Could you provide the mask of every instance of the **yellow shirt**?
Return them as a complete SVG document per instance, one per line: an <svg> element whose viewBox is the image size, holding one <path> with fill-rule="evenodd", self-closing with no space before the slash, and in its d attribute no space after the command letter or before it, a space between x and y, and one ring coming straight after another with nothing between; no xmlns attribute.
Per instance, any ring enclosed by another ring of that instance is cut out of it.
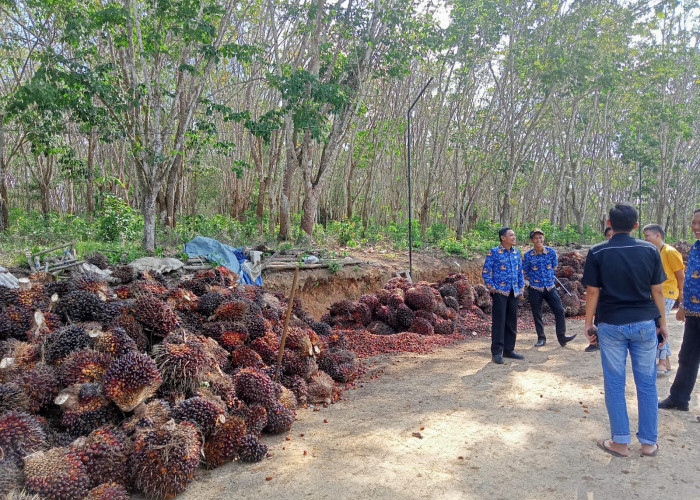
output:
<svg viewBox="0 0 700 500"><path fill-rule="evenodd" d="M683 270L685 268L681 254L673 247L665 243L660 250L660 253L663 267L667 278L663 283L663 294L665 298L670 298L677 299L679 295L678 283L675 274L676 271Z"/></svg>

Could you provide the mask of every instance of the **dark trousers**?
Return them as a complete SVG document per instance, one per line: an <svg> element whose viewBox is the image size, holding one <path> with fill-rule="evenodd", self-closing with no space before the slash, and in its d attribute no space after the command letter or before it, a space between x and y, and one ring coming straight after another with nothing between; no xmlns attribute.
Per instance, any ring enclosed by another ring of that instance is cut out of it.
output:
<svg viewBox="0 0 700 500"><path fill-rule="evenodd" d="M566 332L565 315L561 300L555 287L549 290L546 289L542 291L529 287L528 292L528 299L530 304L536 331L539 338L544 339L545 335L542 319L542 300L546 301L555 316L556 332L557 338L561 338L565 336Z"/></svg>
<svg viewBox="0 0 700 500"><path fill-rule="evenodd" d="M504 352L509 353L514 351L516 339L517 321L518 299L511 290L509 296L498 293L492 293L492 327L491 334L492 338L491 351L492 355L502 354Z"/></svg>
<svg viewBox="0 0 700 500"><path fill-rule="evenodd" d="M683 340L680 348L678 369L673 383L670 390L670 396L675 402L687 405L690 401L691 394L693 390L697 377L700 363L700 317L694 316L686 316Z"/></svg>

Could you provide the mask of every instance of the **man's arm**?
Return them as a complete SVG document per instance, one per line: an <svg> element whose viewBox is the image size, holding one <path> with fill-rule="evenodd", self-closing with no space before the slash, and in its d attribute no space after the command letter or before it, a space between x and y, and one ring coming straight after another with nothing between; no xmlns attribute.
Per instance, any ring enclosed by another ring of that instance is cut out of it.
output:
<svg viewBox="0 0 700 500"><path fill-rule="evenodd" d="M664 341L658 345L662 346L667 342L668 335L668 330L666 322L665 307L665 302L663 294L663 284L651 285L652 296L660 314L660 325L656 332L663 334Z"/></svg>
<svg viewBox="0 0 700 500"><path fill-rule="evenodd" d="M589 329L592 328L598 302L600 292L600 288L588 285L586 288L586 311L584 329L585 327L585 335L588 340L592 342L593 338L589 333Z"/></svg>
<svg viewBox="0 0 700 500"><path fill-rule="evenodd" d="M683 299L683 295L684 277L685 276L684 272L684 268L674 272L677 281L679 292L679 299L681 304L680 305L682 306Z"/></svg>
<svg viewBox="0 0 700 500"><path fill-rule="evenodd" d="M489 253L486 258L484 264L482 271L482 278L485 284L489 290L492 290L494 287L492 279L492 275L493 257L492 253Z"/></svg>

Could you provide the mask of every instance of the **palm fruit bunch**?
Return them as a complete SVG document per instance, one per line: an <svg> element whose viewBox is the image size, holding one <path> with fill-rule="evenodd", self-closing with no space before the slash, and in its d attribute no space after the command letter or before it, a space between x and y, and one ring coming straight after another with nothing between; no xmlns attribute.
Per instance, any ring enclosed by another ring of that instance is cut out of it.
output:
<svg viewBox="0 0 700 500"><path fill-rule="evenodd" d="M85 498L90 490L92 485L85 466L77 453L69 448L56 447L44 452L39 452L26 457L24 466L25 486L28 491L39 494L43 498L49 498L59 500L72 500Z"/></svg>
<svg viewBox="0 0 700 500"><path fill-rule="evenodd" d="M43 347L47 363L54 364L60 364L73 352L92 347L93 341L85 329L79 326L68 326L50 333L43 342Z"/></svg>
<svg viewBox="0 0 700 500"><path fill-rule="evenodd" d="M152 352L155 363L162 377L164 384L169 388L186 392L191 390L198 386L205 374L214 369L217 364L216 360L210 353L202 342L198 342L195 336L183 332L166 337L162 343L155 345Z"/></svg>
<svg viewBox="0 0 700 500"><path fill-rule="evenodd" d="M10 305L3 310L0 314L0 340L8 338L14 338L20 340L27 340L28 334L32 328L34 318L34 314L32 310L22 306Z"/></svg>
<svg viewBox="0 0 700 500"><path fill-rule="evenodd" d="M403 329L409 328L413 322L415 318L415 314L413 310L404 303L397 305L395 311L395 315L397 326Z"/></svg>
<svg viewBox="0 0 700 500"><path fill-rule="evenodd" d="M414 320L409 330L411 332L417 333L421 335L434 335L434 328L429 319L422 317L417 316Z"/></svg>
<svg viewBox="0 0 700 500"><path fill-rule="evenodd" d="M59 298L55 308L56 313L60 314L65 320L70 322L93 321L98 321L103 317L104 311L104 302L95 294L91 292L83 290L75 290Z"/></svg>
<svg viewBox="0 0 700 500"><path fill-rule="evenodd" d="M113 327L108 330L102 332L94 338L93 343L94 350L112 357L117 358L129 352L139 350L138 346L135 340L130 337L123 328L117 327Z"/></svg>
<svg viewBox="0 0 700 500"><path fill-rule="evenodd" d="M24 390L28 397L30 406L29 408L31 412L36 412L50 405L58 393L59 389L59 380L55 369L51 366L42 363L38 363L32 368L19 374L13 381Z"/></svg>
<svg viewBox="0 0 700 500"><path fill-rule="evenodd" d="M267 446L259 441L258 437L249 433L241 439L239 443L238 453L241 461L249 463L260 462L267 454Z"/></svg>
<svg viewBox="0 0 700 500"><path fill-rule="evenodd" d="M297 404L303 406L307 404L308 400L308 391L305 379L297 375L285 375L281 380L282 385L290 390L291 390L297 400Z"/></svg>
<svg viewBox="0 0 700 500"><path fill-rule="evenodd" d="M301 356L296 352L289 349L285 349L283 354L282 367L284 374L288 376L297 375L301 377L305 380L309 378L312 373L318 369L318 367L314 357L310 356Z"/></svg>
<svg viewBox="0 0 700 500"><path fill-rule="evenodd" d="M404 293L414 286L412 282L406 278L402 277L393 277L384 285L383 289L391 291L400 290Z"/></svg>
<svg viewBox="0 0 700 500"><path fill-rule="evenodd" d="M267 407L267 424L263 430L271 434L280 434L289 431L295 419L295 411L286 407L280 402L276 402Z"/></svg>
<svg viewBox="0 0 700 500"><path fill-rule="evenodd" d="M93 293L101 299L103 300L116 297L113 291L109 286L105 279L101 276L94 273L88 273L83 273L72 278L72 287L76 290L81 290Z"/></svg>
<svg viewBox="0 0 700 500"><path fill-rule="evenodd" d="M214 433L218 426L226 421L225 410L221 407L210 400L202 397L193 397L183 401L171 411L172 416L178 422L186 421L195 425L201 432L204 437L208 439Z"/></svg>
<svg viewBox="0 0 700 500"><path fill-rule="evenodd" d="M30 402L26 393L18 384L11 382L0 383L0 415L8 411L14 411L25 412L29 411Z"/></svg>
<svg viewBox="0 0 700 500"><path fill-rule="evenodd" d="M133 450L129 458L129 467L136 487L148 497L158 499L169 499L184 491L188 484L193 480L195 471L198 464L201 450L200 441L196 427L188 422L179 423L169 422L157 429L149 430L138 434L135 440Z"/></svg>
<svg viewBox="0 0 700 500"><path fill-rule="evenodd" d="M77 439L71 444L72 448L81 459L91 480L92 484L109 483L117 483L125 486L129 479L127 473L127 465L130 443L122 431L113 427L105 426L92 431L87 437Z"/></svg>
<svg viewBox="0 0 700 500"><path fill-rule="evenodd" d="M136 273L133 267L129 265L124 265L120 266L117 266L110 276L117 279L123 284L127 284L131 282L136 277Z"/></svg>
<svg viewBox="0 0 700 500"><path fill-rule="evenodd" d="M84 349L72 352L66 357L58 368L59 378L61 382L64 386L88 382L100 382L112 360L112 356L90 349Z"/></svg>
<svg viewBox="0 0 700 500"><path fill-rule="evenodd" d="M140 403L155 393L162 383L162 377L154 361L149 356L133 352L129 352L112 362L105 374L103 380L105 394L123 411L131 411Z"/></svg>
<svg viewBox="0 0 700 500"><path fill-rule="evenodd" d="M121 430L129 436L133 435L140 430L154 428L158 428L170 420L171 407L169 403L161 399L154 399L148 403L141 403L133 410L133 415L121 423Z"/></svg>
<svg viewBox="0 0 700 500"><path fill-rule="evenodd" d="M352 381L358 376L360 369L360 364L354 352L344 349L337 349L326 352L319 358L318 363L319 368L331 376L336 382L346 383Z"/></svg>
<svg viewBox="0 0 700 500"><path fill-rule="evenodd" d="M108 258L103 254L99 252L95 252L86 256L85 256L84 260L89 263L97 267L102 270L108 269L110 264Z"/></svg>
<svg viewBox="0 0 700 500"><path fill-rule="evenodd" d="M260 436L267 423L267 410L264 406L257 404L252 404L248 406L243 406L231 412L234 416L238 416L244 419L246 425L247 433L257 435L255 436Z"/></svg>
<svg viewBox="0 0 700 500"><path fill-rule="evenodd" d="M332 378L326 372L319 370L311 375L310 379L307 382L307 398L309 403L332 403L334 383Z"/></svg>
<svg viewBox="0 0 700 500"><path fill-rule="evenodd" d="M43 309L47 308L50 302L50 297L45 292L42 285L35 284L29 290L18 290L14 304L32 310L37 309Z"/></svg>
<svg viewBox="0 0 700 500"><path fill-rule="evenodd" d="M206 317L213 315L217 308L224 302L225 298L223 294L219 292L214 291L208 292L200 296L197 309L199 313Z"/></svg>
<svg viewBox="0 0 700 500"><path fill-rule="evenodd" d="M241 323L217 322L212 324L215 328L211 335L223 348L230 352L234 351L238 346L243 346L248 339L248 331L246 326Z"/></svg>
<svg viewBox="0 0 700 500"><path fill-rule="evenodd" d="M244 316L243 321L244 325L248 331L248 338L252 340L263 337L267 331L267 326L264 318L261 313L256 313L250 312Z"/></svg>
<svg viewBox="0 0 700 500"><path fill-rule="evenodd" d="M0 498L11 500L18 497L14 496L20 488L23 480L22 468L17 465L7 457L0 457Z"/></svg>
<svg viewBox="0 0 700 500"><path fill-rule="evenodd" d="M139 322L135 318L132 314L123 314L111 322L110 329L120 328L124 330L129 337L134 340L139 351L145 351L149 344L148 338L144 333L143 328Z"/></svg>
<svg viewBox="0 0 700 500"><path fill-rule="evenodd" d="M424 285L417 285L406 291L405 302L412 310L423 310L432 312L435 307L435 296L431 287Z"/></svg>
<svg viewBox="0 0 700 500"><path fill-rule="evenodd" d="M129 500L130 497L124 486L115 482L108 483L103 483L90 490L85 500Z"/></svg>
<svg viewBox="0 0 700 500"><path fill-rule="evenodd" d="M0 285L0 311L9 305L16 303L19 290Z"/></svg>
<svg viewBox="0 0 700 500"><path fill-rule="evenodd" d="M277 396L275 385L268 375L253 368L244 368L237 371L233 377L233 382L237 397L241 400L248 404L260 404L266 407L270 406L276 402Z"/></svg>
<svg viewBox="0 0 700 500"><path fill-rule="evenodd" d="M244 420L238 416L229 416L222 424L218 426L211 438L206 440L203 448L206 466L210 468L214 468L219 466L226 462L234 460L238 456L239 448L239 444L246 434L247 428Z"/></svg>
<svg viewBox="0 0 700 500"><path fill-rule="evenodd" d="M37 451L44 449L46 438L45 432L41 424L37 418L25 412L10 411L0 415L0 450L2 450L2 458L19 466L23 465L25 457Z"/></svg>
<svg viewBox="0 0 700 500"><path fill-rule="evenodd" d="M163 338L178 328L180 324L180 319L176 312L164 302L153 296L147 295L143 295L134 301L132 309L132 313L135 318L143 327L147 331L151 333L154 337Z"/></svg>
<svg viewBox="0 0 700 500"><path fill-rule="evenodd" d="M169 291L166 301L172 308L179 311L192 312L198 310L199 297L198 297L191 291L181 288L177 288Z"/></svg>
<svg viewBox="0 0 700 500"><path fill-rule="evenodd" d="M570 295L565 293L560 294L562 304L566 316L575 316L580 315L585 313L585 303L582 302L578 293L574 291Z"/></svg>
<svg viewBox="0 0 700 500"><path fill-rule="evenodd" d="M100 385L92 382L72 385L60 392L54 402L61 407L63 414L60 422L68 431L73 436L87 435L94 430L108 423L115 423L118 415L116 409L111 402L104 394Z"/></svg>
<svg viewBox="0 0 700 500"><path fill-rule="evenodd" d="M270 365L276 362L279 349L279 339L273 334L267 334L262 337L256 338L249 342L249 346L260 355L264 362Z"/></svg>
<svg viewBox="0 0 700 500"><path fill-rule="evenodd" d="M484 284L478 284L474 286L475 297L474 298L474 304L485 312L489 313L491 312L492 302L490 294L488 290Z"/></svg>

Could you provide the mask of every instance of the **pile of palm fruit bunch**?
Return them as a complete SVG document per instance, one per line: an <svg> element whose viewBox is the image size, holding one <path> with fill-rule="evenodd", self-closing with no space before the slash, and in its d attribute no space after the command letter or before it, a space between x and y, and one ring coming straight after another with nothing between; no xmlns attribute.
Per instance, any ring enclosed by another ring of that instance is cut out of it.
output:
<svg viewBox="0 0 700 500"><path fill-rule="evenodd" d="M296 300L276 383L277 359L287 303L284 296L270 294L260 287L238 284L238 275L223 267L201 271L172 287L156 272L140 272L123 265L111 274L121 282L114 288L97 275L83 274L59 282L46 272L30 275L32 288L21 291L0 287L0 497L25 494L54 499L121 499L136 491L155 499L171 498L185 490L200 465L211 468L233 460L256 463L267 456L267 446L259 441L263 433L278 434L290 431L297 407L310 403L327 403L339 397L335 381L346 383L356 377L360 366L356 356L340 344L323 340L330 327L314 321Z"/></svg>
<svg viewBox="0 0 700 500"><path fill-rule="evenodd" d="M490 327L486 317L491 308L491 297L483 284L471 285L462 273L452 273L439 283L418 282L414 284L402 277L392 278L382 289L373 294L362 295L358 300L341 300L331 305L328 312L322 316L321 322L330 326L329 331L321 334L329 345L341 345L362 357L391 352L428 352L436 346L450 344L454 340L487 333Z"/></svg>
<svg viewBox="0 0 700 500"><path fill-rule="evenodd" d="M583 274L585 263L585 258L579 251L572 251L559 256L557 269L555 274L559 281L556 285L566 316L576 316L585 314L585 303L584 298L585 288L581 281Z"/></svg>

